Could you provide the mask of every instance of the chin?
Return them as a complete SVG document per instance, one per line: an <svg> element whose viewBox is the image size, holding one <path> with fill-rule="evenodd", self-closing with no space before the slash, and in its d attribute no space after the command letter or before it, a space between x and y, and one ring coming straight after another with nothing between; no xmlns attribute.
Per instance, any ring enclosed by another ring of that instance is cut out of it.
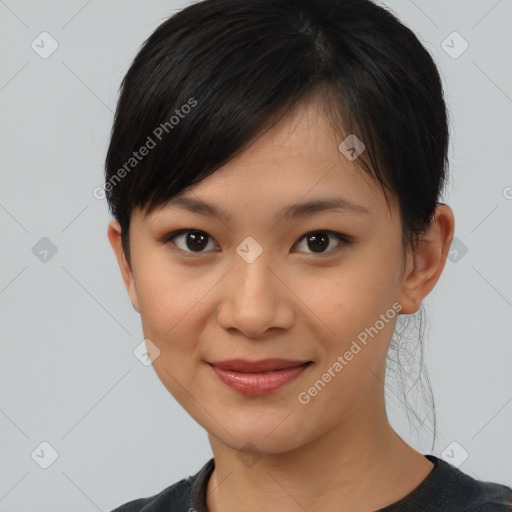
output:
<svg viewBox="0 0 512 512"><path fill-rule="evenodd" d="M207 425L214 429L204 427L217 441L237 451L250 452L265 454L277 454L294 450L308 442L304 426L290 421L292 414L286 419L281 418L276 421L275 416L266 420L261 413L257 421L250 417L244 418L231 418L226 429L229 433L217 425ZM223 421L217 416L221 425Z"/></svg>

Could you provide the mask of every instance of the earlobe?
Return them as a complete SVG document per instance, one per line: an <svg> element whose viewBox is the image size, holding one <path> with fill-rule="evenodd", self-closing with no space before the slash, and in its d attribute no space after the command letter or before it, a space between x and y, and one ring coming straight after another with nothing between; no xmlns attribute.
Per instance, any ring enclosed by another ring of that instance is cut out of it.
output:
<svg viewBox="0 0 512 512"><path fill-rule="evenodd" d="M450 206L443 204L438 204L434 217L428 229L419 238L413 254L408 256L407 270L403 278L400 302L403 308L400 313L407 314L413 314L420 308L423 299L427 296L437 283L444 268L454 232L454 216Z"/></svg>
<svg viewBox="0 0 512 512"><path fill-rule="evenodd" d="M122 244L122 238L121 236L122 228L117 220L111 220L108 225L107 234L111 245L117 259L125 287L135 310L140 313L140 310L134 277L131 267L126 257Z"/></svg>

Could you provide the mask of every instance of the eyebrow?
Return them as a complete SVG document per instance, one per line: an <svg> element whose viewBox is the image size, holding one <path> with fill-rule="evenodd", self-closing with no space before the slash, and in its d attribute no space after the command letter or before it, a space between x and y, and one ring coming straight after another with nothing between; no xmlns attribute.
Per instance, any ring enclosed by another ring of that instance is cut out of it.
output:
<svg viewBox="0 0 512 512"><path fill-rule="evenodd" d="M349 214L368 215L370 214L369 210L363 206L352 203L345 199L340 197L336 198L328 198L312 200L306 202L293 204L284 208L276 213L276 221L281 217L290 217L295 218L326 211L338 211ZM228 221L232 217L215 206L200 200L183 196L178 196L168 202L167 206L175 206L191 212L207 216L215 216Z"/></svg>

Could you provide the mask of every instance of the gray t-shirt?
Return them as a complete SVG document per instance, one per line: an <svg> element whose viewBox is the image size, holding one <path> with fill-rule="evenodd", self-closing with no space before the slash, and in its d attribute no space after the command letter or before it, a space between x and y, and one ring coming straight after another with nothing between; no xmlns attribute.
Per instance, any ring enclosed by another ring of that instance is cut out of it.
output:
<svg viewBox="0 0 512 512"><path fill-rule="evenodd" d="M378 511L379 512L512 512L512 488L501 484L476 480L443 460L431 455L424 455L435 466L421 484L402 499ZM195 475L185 478L150 497L133 500L122 505L110 512L208 512L206 505L206 492L208 480L216 465L213 457Z"/></svg>

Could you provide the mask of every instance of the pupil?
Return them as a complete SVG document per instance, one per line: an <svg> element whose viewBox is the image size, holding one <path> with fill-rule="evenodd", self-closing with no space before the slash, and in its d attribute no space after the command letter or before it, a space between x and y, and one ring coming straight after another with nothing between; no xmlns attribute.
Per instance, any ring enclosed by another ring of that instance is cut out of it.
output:
<svg viewBox="0 0 512 512"><path fill-rule="evenodd" d="M328 237L324 234L313 234L308 237L308 243L312 243L313 245L309 247L315 252L321 252L323 251L317 249L325 249L328 245ZM327 244L324 243L327 241Z"/></svg>
<svg viewBox="0 0 512 512"><path fill-rule="evenodd" d="M203 233L196 231L192 231L194 232L189 232L189 233L187 237L187 247L190 249L202 249L207 245L206 242L206 237ZM191 242L190 244L188 243Z"/></svg>

